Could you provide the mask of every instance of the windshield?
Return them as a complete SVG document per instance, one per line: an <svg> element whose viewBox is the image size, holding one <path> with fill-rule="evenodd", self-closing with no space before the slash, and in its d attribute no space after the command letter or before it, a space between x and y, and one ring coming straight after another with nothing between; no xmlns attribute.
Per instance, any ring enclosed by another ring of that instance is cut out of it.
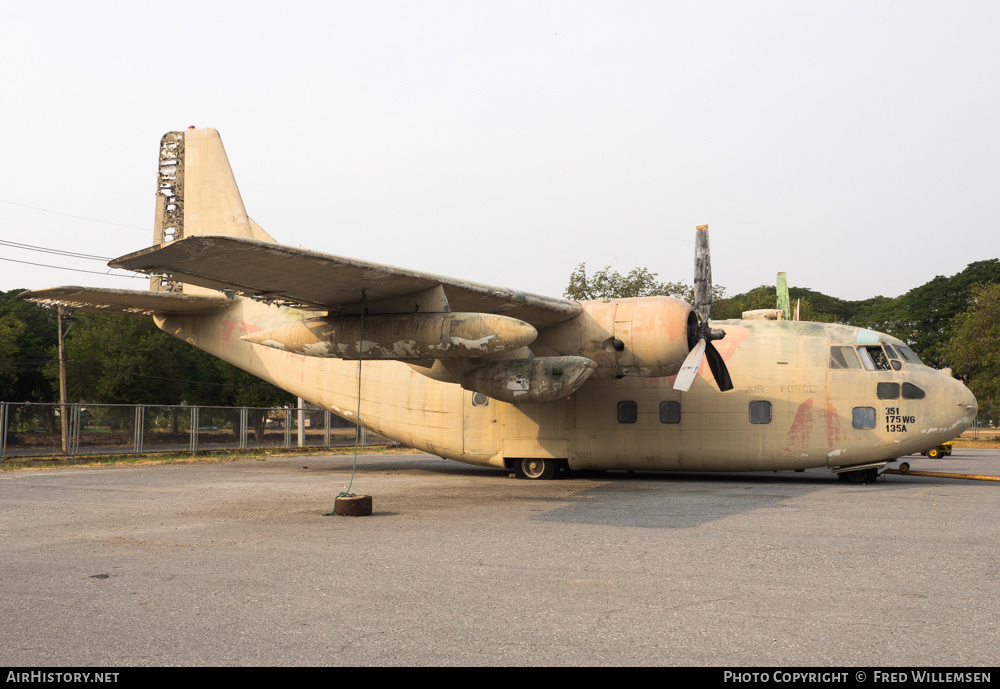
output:
<svg viewBox="0 0 1000 689"><path fill-rule="evenodd" d="M923 363L913 352L910 348L904 345L898 344L894 346L896 350L904 360L910 363L923 365Z"/></svg>

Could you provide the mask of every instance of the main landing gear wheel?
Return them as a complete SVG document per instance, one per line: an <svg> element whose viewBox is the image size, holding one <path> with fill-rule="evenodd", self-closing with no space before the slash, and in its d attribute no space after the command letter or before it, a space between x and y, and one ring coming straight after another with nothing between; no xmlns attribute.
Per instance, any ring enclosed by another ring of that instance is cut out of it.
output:
<svg viewBox="0 0 1000 689"><path fill-rule="evenodd" d="M838 474L840 480L843 481L856 484L863 484L874 483L879 476L879 472L878 468L871 468L867 469L845 472Z"/></svg>
<svg viewBox="0 0 1000 689"><path fill-rule="evenodd" d="M558 472L559 467L556 460L547 458L531 458L520 460L520 471L526 478L536 480L545 480L554 478Z"/></svg>

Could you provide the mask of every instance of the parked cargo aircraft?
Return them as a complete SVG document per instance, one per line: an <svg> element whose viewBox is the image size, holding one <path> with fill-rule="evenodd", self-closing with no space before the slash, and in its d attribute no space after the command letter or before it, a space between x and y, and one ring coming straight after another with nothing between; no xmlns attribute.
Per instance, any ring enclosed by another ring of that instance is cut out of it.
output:
<svg viewBox="0 0 1000 689"><path fill-rule="evenodd" d="M166 134L161 141L153 246L117 259L110 266L151 274L150 291L63 287L28 291L21 298L86 310L151 315L161 329L330 411L397 441L452 460L513 470L532 479L552 478L563 468L708 471L793 470L826 466L850 481L871 481L886 463L955 438L970 425L978 410L974 397L960 381L923 364L905 343L888 335L844 325L757 319L710 322L711 290L707 227L696 229L695 306L667 297L574 302L280 245L248 217L217 131L194 128Z"/></svg>

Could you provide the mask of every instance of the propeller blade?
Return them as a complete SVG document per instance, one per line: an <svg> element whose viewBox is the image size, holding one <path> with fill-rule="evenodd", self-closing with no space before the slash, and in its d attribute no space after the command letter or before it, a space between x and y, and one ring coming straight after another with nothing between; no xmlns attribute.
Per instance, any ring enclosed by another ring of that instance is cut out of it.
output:
<svg viewBox="0 0 1000 689"><path fill-rule="evenodd" d="M711 328L709 320L713 298L708 226L696 226L694 297L694 309L698 316L697 330L691 322L688 327L688 343L698 336L697 343L691 349L685 359L675 379L673 389L679 391L688 391L693 383L702 362L707 355L710 369L719 388L723 392L733 389L733 384L724 360L711 341L721 339L726 335L724 330Z"/></svg>
<svg viewBox="0 0 1000 689"><path fill-rule="evenodd" d="M695 309L701 321L705 321L709 319L712 302L712 283L710 249L709 242L708 225L696 226L696 236L694 278L694 287Z"/></svg>
<svg viewBox="0 0 1000 689"><path fill-rule="evenodd" d="M733 384L726 365L721 355L710 340L705 352L711 371L720 391L724 392L733 389Z"/></svg>
<svg viewBox="0 0 1000 689"><path fill-rule="evenodd" d="M697 344L690 350L683 363L675 379L673 389L677 391L688 391L697 374L706 350L706 346L707 342L704 338L700 338Z"/></svg>

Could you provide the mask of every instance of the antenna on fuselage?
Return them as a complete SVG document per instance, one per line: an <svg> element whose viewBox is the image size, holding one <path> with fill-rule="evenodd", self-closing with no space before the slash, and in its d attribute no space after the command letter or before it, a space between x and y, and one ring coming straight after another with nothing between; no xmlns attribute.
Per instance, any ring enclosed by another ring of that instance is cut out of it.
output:
<svg viewBox="0 0 1000 689"><path fill-rule="evenodd" d="M776 286L776 307L783 312L783 316L784 320L792 320L787 279L787 274L784 272L778 272Z"/></svg>

